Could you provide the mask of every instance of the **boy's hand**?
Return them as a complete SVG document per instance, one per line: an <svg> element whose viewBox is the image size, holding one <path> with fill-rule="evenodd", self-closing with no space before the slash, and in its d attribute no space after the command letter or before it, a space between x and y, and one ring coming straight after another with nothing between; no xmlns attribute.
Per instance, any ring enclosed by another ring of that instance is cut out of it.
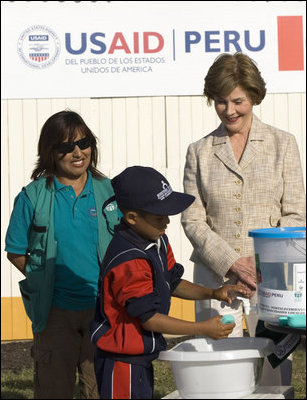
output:
<svg viewBox="0 0 307 400"><path fill-rule="evenodd" d="M232 332L236 324L235 323L231 324L225 324L221 322L222 315L218 315L200 323L204 327L201 327L202 334L216 340L219 339L224 339L228 337Z"/></svg>
<svg viewBox="0 0 307 400"><path fill-rule="evenodd" d="M248 296L248 292L246 288L241 286L242 285L223 285L225 286L213 290L213 298L217 300L224 301L225 301L230 304L231 304L234 299L236 299L237 295L244 296L242 297L246 297Z"/></svg>

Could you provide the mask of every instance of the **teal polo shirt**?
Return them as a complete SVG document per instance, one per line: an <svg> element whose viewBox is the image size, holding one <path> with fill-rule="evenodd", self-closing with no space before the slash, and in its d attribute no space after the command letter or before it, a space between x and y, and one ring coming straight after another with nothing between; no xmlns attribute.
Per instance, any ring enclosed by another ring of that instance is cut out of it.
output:
<svg viewBox="0 0 307 400"><path fill-rule="evenodd" d="M57 253L55 273L55 284L53 302L54 307L73 310L82 310L91 308L95 306L99 271L99 266L97 250L98 236L97 214L93 190L91 173L89 172L86 184L81 194L77 198L72 186L63 185L54 177L55 196L54 213L54 232L57 243ZM28 233L33 219L33 206L23 190L17 196L6 237L6 246L5 251L18 254L26 254L28 246Z"/></svg>

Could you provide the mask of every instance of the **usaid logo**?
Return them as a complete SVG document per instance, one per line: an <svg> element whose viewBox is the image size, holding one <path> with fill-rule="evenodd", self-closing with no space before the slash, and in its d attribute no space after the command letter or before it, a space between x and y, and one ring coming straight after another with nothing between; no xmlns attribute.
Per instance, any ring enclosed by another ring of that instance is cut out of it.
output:
<svg viewBox="0 0 307 400"><path fill-rule="evenodd" d="M23 62L29 66L35 68L40 69L48 67L54 63L58 57L60 52L60 42L56 34L49 28L45 26L37 25L29 28L22 32L19 38L17 47L18 49L18 53Z"/></svg>
<svg viewBox="0 0 307 400"><path fill-rule="evenodd" d="M113 33L99 32L84 32L77 34L65 31L63 43L65 55L85 56L89 53L97 55L122 54L126 55L154 53L161 52L167 39L163 34L155 31L145 32L132 32L128 33L118 32ZM174 28L172 32L172 57L175 62L178 46L183 48L185 55L192 55L199 46L204 53L213 53L247 51L259 53L265 50L267 40L270 33L264 29L256 30L222 30L217 26L215 30L205 31L190 30L178 34ZM23 31L18 40L18 53L23 62L31 67L39 69L48 67L54 63L60 54L60 41L56 34L48 27L40 25L34 25ZM279 71L300 71L304 69L303 16L277 16L277 32L278 42L276 46Z"/></svg>

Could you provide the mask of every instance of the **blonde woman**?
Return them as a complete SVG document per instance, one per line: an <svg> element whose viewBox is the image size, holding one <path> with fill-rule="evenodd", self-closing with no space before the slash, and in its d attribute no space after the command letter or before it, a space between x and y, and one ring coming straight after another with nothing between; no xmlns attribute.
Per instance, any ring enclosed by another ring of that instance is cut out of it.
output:
<svg viewBox="0 0 307 400"><path fill-rule="evenodd" d="M251 303L256 303L256 281L254 265L253 239L248 236L248 230L281 226L305 226L305 196L299 150L294 135L263 123L253 112L253 106L261 103L266 94L266 85L255 62L244 53L222 54L214 61L205 78L204 95L209 105L213 103L221 123L217 129L188 147L184 175L184 187L186 193L194 195L196 199L192 205L182 213L182 226L194 249L191 258L194 263L194 283L218 287L226 283L233 284L239 283L248 290ZM233 314L237 324L231 336L243 336L242 305L239 299L230 305L212 300L196 302L196 320L203 320L218 314ZM253 337L255 332L249 332Z"/></svg>

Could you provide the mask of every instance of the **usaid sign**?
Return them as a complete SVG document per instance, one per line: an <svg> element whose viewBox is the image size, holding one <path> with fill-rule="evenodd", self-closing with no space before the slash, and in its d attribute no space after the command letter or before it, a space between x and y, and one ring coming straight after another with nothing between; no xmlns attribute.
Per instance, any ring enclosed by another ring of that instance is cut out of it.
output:
<svg viewBox="0 0 307 400"><path fill-rule="evenodd" d="M141 2L127 1L105 2L31 2L23 1L13 2L5 1L1 3L2 19L2 98L87 97L113 97L179 95L202 95L203 81L208 69L216 57L223 52L234 53L239 51L248 54L257 64L266 82L268 93L305 92L305 2L274 1L270 2L258 1L190 1L186 2L150 1Z"/></svg>

